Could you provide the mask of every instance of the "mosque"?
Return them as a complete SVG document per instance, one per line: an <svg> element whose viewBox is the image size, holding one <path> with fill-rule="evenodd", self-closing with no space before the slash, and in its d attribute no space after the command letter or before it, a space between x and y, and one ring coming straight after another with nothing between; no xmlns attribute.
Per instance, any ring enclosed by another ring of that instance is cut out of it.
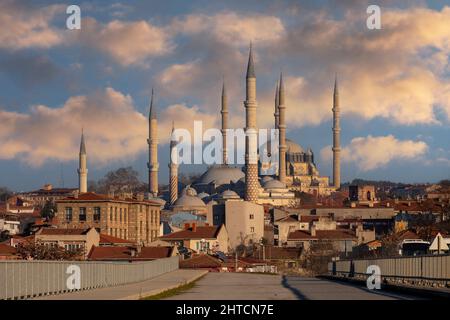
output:
<svg viewBox="0 0 450 320"><path fill-rule="evenodd" d="M318 195L328 194L340 188L340 113L337 80L335 80L333 100L333 183L329 184L329 179L320 175L314 160L314 154L311 149L305 150L292 140L286 138L286 117L285 92L282 73L276 87L274 110L274 128L278 130L278 164L273 175L264 175L264 171L273 164L259 161L260 151L257 146L257 123L256 76L251 45L250 47L246 77L246 97L244 104L246 115L245 167L241 168L229 165L227 151L228 107L225 83L222 88L221 107L223 149L222 154L222 164L213 166L207 169L197 181L182 190L179 196L178 165L174 158L177 156L176 142L170 141L169 184L166 207L176 212L190 212L203 214L207 211L207 207L230 200L242 200L256 204L269 204L275 206L295 206L299 200L295 196L295 192L305 192ZM149 152L148 172L149 198L164 203L159 197L158 182L159 165L158 160L158 122L154 104L154 94L152 89L149 116L149 136L148 140ZM78 170L80 187L80 192L87 192L87 179L86 156L84 150L80 150L80 166ZM82 137L81 149L83 149L84 137Z"/></svg>
<svg viewBox="0 0 450 320"><path fill-rule="evenodd" d="M333 103L333 184L329 183L329 178L321 176L314 161L314 154L311 149L305 150L298 144L291 140L286 138L286 117L285 92L282 74L276 88L274 111L274 128L278 129L279 155L278 167L273 175L263 175L264 168L268 167L272 164L259 161L256 139L257 122L256 79L252 48L250 48L246 77L246 98L244 105L246 112L246 135L245 166L241 168L229 165L228 160L226 134L228 128L228 106L225 82L222 87L221 106L223 150L222 152L223 164L210 167L191 185L185 188L178 198L178 166L172 158L169 164L170 173L168 205L175 210L186 210L189 206L195 211L200 212L204 210L202 203L215 202L228 199L242 199L258 204L270 204L276 206L293 206L298 203L294 193L296 191L311 193L318 195L328 194L340 188L340 116L337 80L335 80ZM149 194L154 197L158 197L158 172L157 145L158 141L157 132L157 119L153 105L153 91L149 116L149 161L148 165L149 173ZM170 150L172 157L177 153L172 150L177 146L172 140Z"/></svg>

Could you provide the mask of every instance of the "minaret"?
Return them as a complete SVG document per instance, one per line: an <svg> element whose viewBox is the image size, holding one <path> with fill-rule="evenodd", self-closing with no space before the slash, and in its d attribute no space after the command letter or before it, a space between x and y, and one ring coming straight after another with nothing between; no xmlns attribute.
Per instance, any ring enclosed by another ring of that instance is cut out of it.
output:
<svg viewBox="0 0 450 320"><path fill-rule="evenodd" d="M278 177L280 182L286 183L286 137L285 102L285 96L283 78L281 72L280 76L279 91L279 103L278 107L279 111L279 173Z"/></svg>
<svg viewBox="0 0 450 320"><path fill-rule="evenodd" d="M256 202L259 193L258 172L257 134L256 113L257 104L256 99L256 78L254 68L252 49L252 45L250 43L250 47L246 79L246 100L243 102L246 110L246 126L245 130L246 134L246 143L245 164L246 168L245 173L245 193L244 197L246 201Z"/></svg>
<svg viewBox="0 0 450 320"><path fill-rule="evenodd" d="M79 193L83 193L87 192L87 175L88 171L87 166L87 156L83 129L82 131L79 156L79 167L77 171L78 171L79 179Z"/></svg>
<svg viewBox="0 0 450 320"><path fill-rule="evenodd" d="M226 136L228 127L228 108L226 92L225 85L225 80L223 83L222 91L221 104L222 126L222 131L221 129L222 134L223 146L222 145L223 151L223 158L222 163L226 165L228 162L227 138Z"/></svg>
<svg viewBox="0 0 450 320"><path fill-rule="evenodd" d="M174 133L175 129L174 127L174 123L172 123L172 132L170 144L170 160L169 164L170 178L169 184L170 192L170 206L172 206L178 198L178 158L177 141L175 141Z"/></svg>
<svg viewBox="0 0 450 320"><path fill-rule="evenodd" d="M275 93L275 110L274 114L275 120L275 129L279 129L279 93L279 86L278 81L277 81Z"/></svg>
<svg viewBox="0 0 450 320"><path fill-rule="evenodd" d="M154 92L152 88L149 116L149 139L147 140L149 147L149 160L148 164L149 174L149 192L152 197L157 197L158 193L158 171L159 167L158 158L158 152L157 147L158 147L157 124L157 120L156 113L154 109Z"/></svg>
<svg viewBox="0 0 450 320"><path fill-rule="evenodd" d="M341 152L340 143L340 116L339 99L337 79L336 75L335 79L333 101L333 109L332 107L333 115L333 149L332 147L333 155L333 185L336 189L340 189L340 150Z"/></svg>

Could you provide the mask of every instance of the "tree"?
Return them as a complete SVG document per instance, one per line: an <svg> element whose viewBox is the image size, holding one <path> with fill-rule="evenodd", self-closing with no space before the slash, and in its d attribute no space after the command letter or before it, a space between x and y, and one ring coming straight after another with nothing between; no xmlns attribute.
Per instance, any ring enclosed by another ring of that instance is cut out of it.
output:
<svg viewBox="0 0 450 320"><path fill-rule="evenodd" d="M44 260L81 260L83 257L83 249L71 250L70 251L58 246L48 246L38 242L31 241L20 244L17 248L17 252L23 259Z"/></svg>
<svg viewBox="0 0 450 320"><path fill-rule="evenodd" d="M57 210L55 203L52 201L47 201L41 210L41 217L48 219L52 219L54 217Z"/></svg>
<svg viewBox="0 0 450 320"><path fill-rule="evenodd" d="M97 186L97 192L106 194L111 191L116 192L121 191L126 192L130 192L134 193L142 190L143 183L139 179L139 173L131 167L127 167L123 168L120 168L114 171L108 172L102 179L98 181Z"/></svg>

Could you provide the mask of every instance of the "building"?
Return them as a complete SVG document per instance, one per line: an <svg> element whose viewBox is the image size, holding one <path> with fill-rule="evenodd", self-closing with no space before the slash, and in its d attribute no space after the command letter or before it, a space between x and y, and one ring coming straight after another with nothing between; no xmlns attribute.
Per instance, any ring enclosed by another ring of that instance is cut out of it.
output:
<svg viewBox="0 0 450 320"><path fill-rule="evenodd" d="M22 200L28 202L29 205L36 206L40 206L40 207L44 206L46 202L55 202L58 200L69 197L74 196L79 192L78 188L55 188L50 184L46 184L40 189L32 191L20 193L18 195Z"/></svg>
<svg viewBox="0 0 450 320"><path fill-rule="evenodd" d="M82 250L85 259L93 246L98 246L101 237L95 228L79 229L65 229L47 228L43 228L35 234L35 242L50 247L59 247L63 248L67 251L71 251Z"/></svg>
<svg viewBox="0 0 450 320"><path fill-rule="evenodd" d="M261 242L264 236L264 210L263 206L240 199L241 198L236 199L236 195L225 192L225 196L231 197L231 199L226 199L221 203L214 204L208 207L207 222L215 226L225 225L227 229L230 241L231 248L234 249L240 245L248 245Z"/></svg>
<svg viewBox="0 0 450 320"><path fill-rule="evenodd" d="M74 197L70 197L63 199L57 201L57 224L58 228L67 229L85 229L91 227L95 228L101 233L123 239L132 241L134 243L145 245L155 240L159 235L160 213L160 204L146 199L142 196L130 197L124 194L116 196L108 196L87 192Z"/></svg>
<svg viewBox="0 0 450 320"><path fill-rule="evenodd" d="M298 230L293 232L288 235L287 244L288 247L293 247L302 248L306 253L314 243L320 243L331 244L334 250L345 255L352 252L352 248L356 246L358 239L353 231L347 230L316 230L312 227L311 231L306 231Z"/></svg>
<svg viewBox="0 0 450 320"><path fill-rule="evenodd" d="M450 248L450 237L448 236L442 236L439 232L433 240L429 248L429 251L433 254L446 254L449 252Z"/></svg>
<svg viewBox="0 0 450 320"><path fill-rule="evenodd" d="M222 252L227 253L229 250L229 238L227 229L224 225L216 226L198 226L194 223L190 225L186 224L183 230L159 237L162 240L171 243L179 247L184 247L198 253L217 252Z"/></svg>

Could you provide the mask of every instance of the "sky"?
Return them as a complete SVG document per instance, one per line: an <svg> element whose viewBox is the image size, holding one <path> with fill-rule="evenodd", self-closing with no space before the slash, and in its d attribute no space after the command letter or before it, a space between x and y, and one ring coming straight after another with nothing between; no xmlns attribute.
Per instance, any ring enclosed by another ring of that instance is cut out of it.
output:
<svg viewBox="0 0 450 320"><path fill-rule="evenodd" d="M249 43L253 43L257 81L258 123L259 128L273 128L274 92L279 73L283 72L286 90L287 136L305 149L312 148L321 175L331 176L332 112L332 95L334 76L338 75L341 111L342 181L349 181L355 178L398 181L411 183L434 182L450 177L450 3L446 1L267 1L263 0L231 1L182 0L160 1L20 1L5 0L0 3L0 184L16 191L33 190L49 182L55 186L76 187L80 133L84 130L88 155L89 180L101 179L108 171L125 166L134 166L143 182L147 180L148 150L147 146L149 101L152 87L155 91L155 103L159 124L160 184L168 180L168 144L172 122L178 127L191 129L194 120L202 120L204 128L220 127L220 97L223 78L227 87L231 126L238 129L244 126L245 75ZM69 30L66 26L67 6L76 3L81 9L81 30ZM368 4L380 5L381 11L381 30L369 30L366 25ZM179 170L185 173L197 171L199 167L182 165Z"/></svg>

